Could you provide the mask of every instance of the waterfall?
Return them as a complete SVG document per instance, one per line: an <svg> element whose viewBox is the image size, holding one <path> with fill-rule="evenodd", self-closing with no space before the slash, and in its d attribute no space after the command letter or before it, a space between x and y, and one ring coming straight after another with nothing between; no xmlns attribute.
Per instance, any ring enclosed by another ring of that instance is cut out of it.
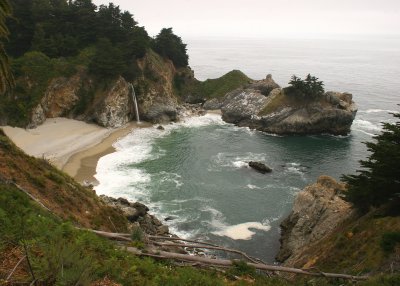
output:
<svg viewBox="0 0 400 286"><path fill-rule="evenodd" d="M137 123L141 122L140 121L139 113L138 108L137 100L134 88L132 84L130 84L131 93L132 97L132 100L134 104L134 107L135 115Z"/></svg>

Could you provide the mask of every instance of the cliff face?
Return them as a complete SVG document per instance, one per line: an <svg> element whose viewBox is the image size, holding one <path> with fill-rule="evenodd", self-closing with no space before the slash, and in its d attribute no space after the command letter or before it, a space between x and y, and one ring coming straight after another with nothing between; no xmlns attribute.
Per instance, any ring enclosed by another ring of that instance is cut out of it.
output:
<svg viewBox="0 0 400 286"><path fill-rule="evenodd" d="M274 82L269 75L264 81L258 81L244 88L228 93L220 103L223 119L227 122L233 123L239 126L245 126L269 133L286 134L308 134L329 133L339 135L350 133L350 128L357 111L355 104L352 100L352 95L348 93L328 92L318 99L312 99L296 98L292 96L285 95L284 91Z"/></svg>
<svg viewBox="0 0 400 286"><path fill-rule="evenodd" d="M320 176L315 184L308 186L298 194L295 200L291 214L281 223L281 247L276 259L281 262L283 262L287 265L293 265L301 258L304 251L312 247L312 245L332 233L332 231L352 214L351 205L337 195L345 189L344 185L335 181L333 178L326 176Z"/></svg>
<svg viewBox="0 0 400 286"><path fill-rule="evenodd" d="M104 86L104 83L98 82L90 76L84 68L80 68L78 72L70 77L60 77L51 79L39 104L33 108L30 117L30 123L28 127L33 128L43 123L46 118L65 117L94 122L102 126L113 128L120 126L135 118L133 101L128 82L121 76ZM133 84L135 88L139 110L140 118L154 123L174 121L178 119L178 100L174 91L174 78L177 71L171 61L162 58L151 50L138 62L139 70L139 75Z"/></svg>
<svg viewBox="0 0 400 286"><path fill-rule="evenodd" d="M173 86L176 70L172 62L172 61L161 58L160 56L152 51L149 51L143 59L138 62L139 67L143 73L143 77L137 80L135 85L137 90L137 94L139 105L139 112L144 120L155 123L173 121L177 120L178 113L177 112L178 101L175 95Z"/></svg>

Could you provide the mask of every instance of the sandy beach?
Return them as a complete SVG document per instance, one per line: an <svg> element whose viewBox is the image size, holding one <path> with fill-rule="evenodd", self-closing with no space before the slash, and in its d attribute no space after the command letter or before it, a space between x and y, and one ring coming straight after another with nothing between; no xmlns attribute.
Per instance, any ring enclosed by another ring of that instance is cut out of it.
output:
<svg viewBox="0 0 400 286"><path fill-rule="evenodd" d="M109 129L81 121L64 118L52 118L46 120L43 124L34 129L26 129L7 126L0 126L11 140L26 153L35 157L48 159L55 166L64 171L81 183L86 181L96 185L97 181L94 177L96 170L98 160L102 157L114 151L113 145L118 139L127 135L135 128L147 128L152 126L152 124L144 122L139 123L131 122L121 127L114 129ZM207 111L210 113L221 114L220 110Z"/></svg>
<svg viewBox="0 0 400 286"><path fill-rule="evenodd" d="M143 122L139 125L132 122L122 127L115 129L107 129L94 124L90 124L80 121L64 118L53 118L47 119L45 123L34 129L27 129L4 126L1 127L9 138L20 148L30 155L35 157L48 159L53 165L69 174L79 182L87 181L96 183L94 176L98 159L103 156L114 151L112 144L122 137L126 135L134 128L152 126Z"/></svg>

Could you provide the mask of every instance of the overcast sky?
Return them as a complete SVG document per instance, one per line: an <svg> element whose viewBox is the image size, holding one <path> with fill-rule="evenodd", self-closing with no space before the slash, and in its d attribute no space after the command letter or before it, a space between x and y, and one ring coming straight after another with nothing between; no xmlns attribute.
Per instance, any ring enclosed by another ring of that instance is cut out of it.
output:
<svg viewBox="0 0 400 286"><path fill-rule="evenodd" d="M370 34L387 35L400 34L400 0L113 0L114 4L119 5L122 10L127 10L132 13L141 26L145 26L150 35L154 36L164 27L172 27L176 34L187 37L212 36L258 37L281 36L322 36L330 34ZM110 0L92 0L96 5L109 4Z"/></svg>

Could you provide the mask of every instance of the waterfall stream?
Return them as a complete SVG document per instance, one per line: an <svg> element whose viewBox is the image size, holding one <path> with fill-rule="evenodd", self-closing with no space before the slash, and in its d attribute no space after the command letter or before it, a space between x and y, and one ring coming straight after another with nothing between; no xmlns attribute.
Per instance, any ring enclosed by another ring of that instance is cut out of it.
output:
<svg viewBox="0 0 400 286"><path fill-rule="evenodd" d="M137 122L139 123L140 121L139 113L138 108L137 100L134 88L132 84L130 84L131 93L132 97L132 100L134 104L135 117Z"/></svg>

